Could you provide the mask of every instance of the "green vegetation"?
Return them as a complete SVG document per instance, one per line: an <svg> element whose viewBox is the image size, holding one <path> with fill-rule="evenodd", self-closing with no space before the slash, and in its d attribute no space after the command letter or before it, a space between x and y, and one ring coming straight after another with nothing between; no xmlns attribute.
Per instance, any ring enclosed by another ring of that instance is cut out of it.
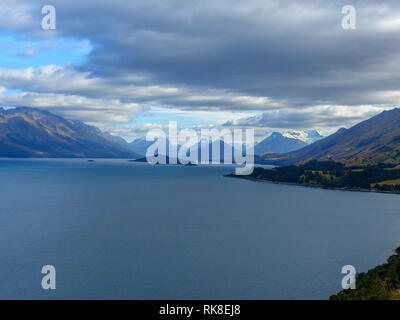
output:
<svg viewBox="0 0 400 320"><path fill-rule="evenodd" d="M296 165L282 167L278 167L271 169L255 168L253 172L250 176L244 177L250 179L265 180L275 182L291 183L300 185L353 190L363 190L389 192L400 192L400 169L390 165L385 164L373 165L362 167L348 167L343 163L327 159L329 160L312 160L300 163Z"/></svg>
<svg viewBox="0 0 400 320"><path fill-rule="evenodd" d="M366 273L361 273L356 276L356 289L348 289L340 291L339 293L330 297L331 300L400 300L400 247L395 250L396 254L388 258L387 262L370 270Z"/></svg>

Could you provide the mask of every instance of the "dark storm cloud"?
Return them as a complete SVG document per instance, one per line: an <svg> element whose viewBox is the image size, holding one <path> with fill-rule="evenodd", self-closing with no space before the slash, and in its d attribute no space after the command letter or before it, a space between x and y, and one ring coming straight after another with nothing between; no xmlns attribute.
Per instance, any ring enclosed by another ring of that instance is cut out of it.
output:
<svg viewBox="0 0 400 320"><path fill-rule="evenodd" d="M400 42L399 29L383 28L395 19L400 5L395 2L369 1L351 1L357 10L357 31L346 31L341 28L341 9L348 1L235 1L164 1L118 1L111 4L107 1L87 1L78 9L72 4L66 5L64 1L54 1L59 13L59 31L69 36L78 36L91 39L96 46L83 68L102 76L113 77L132 73L148 75L150 82L180 86L184 85L228 89L250 95L266 96L272 99L284 99L292 105L308 105L312 103L360 104L386 102L360 96L364 93L398 89L400 80L398 70Z"/></svg>

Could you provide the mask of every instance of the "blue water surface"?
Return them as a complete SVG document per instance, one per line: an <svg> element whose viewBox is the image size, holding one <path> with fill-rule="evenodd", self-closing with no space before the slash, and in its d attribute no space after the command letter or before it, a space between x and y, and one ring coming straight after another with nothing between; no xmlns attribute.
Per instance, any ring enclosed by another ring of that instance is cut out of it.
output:
<svg viewBox="0 0 400 320"><path fill-rule="evenodd" d="M384 262L400 243L400 195L338 191L250 181L222 177L235 169L227 166L154 166L122 160L97 160L91 163L84 159L66 160L0 159L0 299L326 299L341 289L341 266L353 265L360 273ZM44 265L53 265L56 269L56 290L43 290L41 286L41 270Z"/></svg>

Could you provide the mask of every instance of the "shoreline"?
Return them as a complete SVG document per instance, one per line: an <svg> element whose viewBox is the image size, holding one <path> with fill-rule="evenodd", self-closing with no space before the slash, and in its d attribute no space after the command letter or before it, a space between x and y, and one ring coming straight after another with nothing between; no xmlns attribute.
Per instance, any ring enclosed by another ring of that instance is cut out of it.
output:
<svg viewBox="0 0 400 320"><path fill-rule="evenodd" d="M274 181L263 179L256 178L251 176L240 176L232 174L228 174L223 176L223 177L232 178L242 179L257 182L266 182L268 183L279 184L297 186L304 187L321 189L330 190L344 191L357 192L381 193L386 194L393 194L400 195L400 190L399 192L393 191L383 191L368 189L355 189L347 188L327 187L323 186L311 185L301 184L288 182Z"/></svg>
<svg viewBox="0 0 400 320"><path fill-rule="evenodd" d="M395 254L390 255L385 262L376 265L369 268L366 271L358 272L356 276L357 285L356 290L349 290L343 289L335 293L332 293L328 298L328 300L400 300L400 287L398 286L388 289L381 289L385 283L383 277L379 275L383 273L386 278L389 277L392 282L399 280L395 276L393 279L393 270L397 270L397 266L400 265L400 247L395 250ZM308 187L322 189L343 191L364 192L393 194L400 194L400 192L392 191L382 191L366 189L337 188L286 182L274 181L258 178L251 176L238 176L234 174L228 174L223 176L229 178L237 178L261 183L264 182L278 184L290 185L304 187Z"/></svg>

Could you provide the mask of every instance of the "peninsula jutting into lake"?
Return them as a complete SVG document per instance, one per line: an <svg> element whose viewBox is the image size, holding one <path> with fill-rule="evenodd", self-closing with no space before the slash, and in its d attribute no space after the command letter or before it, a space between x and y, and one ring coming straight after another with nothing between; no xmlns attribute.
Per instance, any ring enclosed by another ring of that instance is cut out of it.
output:
<svg viewBox="0 0 400 320"><path fill-rule="evenodd" d="M342 163L330 160L311 160L306 162L291 166L279 167L268 169L258 167L254 169L253 174L246 176L237 176L233 174L225 175L228 177L236 177L253 180L262 181L269 181L279 183L295 184L305 186L347 190L368 191L385 192L400 193L400 167L382 164L376 165L371 165L364 167L347 167Z"/></svg>

